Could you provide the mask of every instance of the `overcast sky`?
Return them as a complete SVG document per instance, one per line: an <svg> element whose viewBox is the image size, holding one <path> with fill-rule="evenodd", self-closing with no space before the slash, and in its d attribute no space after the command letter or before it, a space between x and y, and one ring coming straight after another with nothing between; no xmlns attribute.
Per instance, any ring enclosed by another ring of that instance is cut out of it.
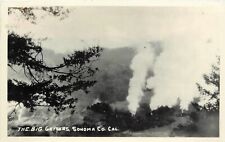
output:
<svg viewBox="0 0 225 142"><path fill-rule="evenodd" d="M193 44L196 40L204 42L214 42L217 48L222 41L220 34L224 34L225 25L224 18L224 12L222 9L205 7L203 8L179 7L181 8L172 7L168 8L164 7L72 7L73 10L65 20L59 21L59 19L49 16L39 20L36 25L32 24L25 20L18 19L19 16L10 15L9 22L10 26L13 26L18 33L27 33L31 32L33 36L38 38L43 37L49 37L43 44L44 48L53 49L55 52L62 53L76 49L80 49L97 44L107 48L116 48L126 46L134 46L139 47L144 45L151 41L159 41L167 44L171 43L178 44L185 42L191 44ZM36 14L41 16L41 12L37 11Z"/></svg>

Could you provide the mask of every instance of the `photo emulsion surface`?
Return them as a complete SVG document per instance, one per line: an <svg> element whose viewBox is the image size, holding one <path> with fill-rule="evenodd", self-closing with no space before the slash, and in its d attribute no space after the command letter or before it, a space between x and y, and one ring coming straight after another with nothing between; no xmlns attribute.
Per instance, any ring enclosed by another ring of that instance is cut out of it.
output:
<svg viewBox="0 0 225 142"><path fill-rule="evenodd" d="M68 7L55 6L53 7L8 7L8 14L8 136L43 136L98 137L102 136L113 137L219 137L220 72L220 59L219 50L221 46L221 39L222 13L219 9L202 7L128 7L104 6Z"/></svg>

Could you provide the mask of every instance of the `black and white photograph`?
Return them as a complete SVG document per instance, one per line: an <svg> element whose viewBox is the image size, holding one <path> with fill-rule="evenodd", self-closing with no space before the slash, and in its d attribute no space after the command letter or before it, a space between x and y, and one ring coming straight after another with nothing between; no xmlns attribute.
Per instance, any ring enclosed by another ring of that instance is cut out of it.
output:
<svg viewBox="0 0 225 142"><path fill-rule="evenodd" d="M7 129L7 137L122 137L220 137L220 50L224 43L224 9L216 7L200 7L124 6L16 6L7 7L8 12L7 19Z"/></svg>

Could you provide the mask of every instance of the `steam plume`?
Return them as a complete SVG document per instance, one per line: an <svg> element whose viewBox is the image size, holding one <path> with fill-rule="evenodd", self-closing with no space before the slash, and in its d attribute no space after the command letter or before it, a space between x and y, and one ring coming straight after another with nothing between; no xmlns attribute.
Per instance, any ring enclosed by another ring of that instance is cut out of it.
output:
<svg viewBox="0 0 225 142"><path fill-rule="evenodd" d="M131 113L135 113L144 94L142 89L147 88L154 90L154 94L151 98L150 107L152 110L156 109L161 106L166 106L171 107L177 104L178 98L180 101L180 105L181 109L187 110L189 105L195 97L201 97L198 89L196 83L205 84L204 88L213 92L216 88L205 83L203 75L211 73L211 67L216 61L216 55L218 55L218 48L212 43L202 39L188 41L190 40L182 38L182 40L171 40L166 42L165 46L159 56L154 52L154 48L143 48L139 49L136 55L133 59L130 67L133 71L133 76L130 81L127 100L129 104L128 107ZM153 71L154 75L146 79L148 71Z"/></svg>
<svg viewBox="0 0 225 142"><path fill-rule="evenodd" d="M128 107L130 112L134 114L135 114L138 107L139 107L139 103L144 94L143 91L143 90L145 87L147 74L149 70L150 69L152 68L154 60L154 51L151 47L137 48L137 53L132 60L130 67L133 71L133 76L130 80L129 85L128 95L127 100L129 104Z"/></svg>
<svg viewBox="0 0 225 142"><path fill-rule="evenodd" d="M154 94L151 100L150 105L151 109L156 109L160 106L168 106L170 107L176 104L178 99L180 100L180 105L181 109L187 110L190 103L196 97L200 97L200 94L197 88L196 83L204 84L203 74L210 73L211 67L216 58L216 52L217 48L212 46L212 44L206 42L200 41L185 41L183 40L182 44L177 41L168 45L156 60L153 70L155 75L147 80L147 88L151 88L154 90ZM211 88L213 86L206 85Z"/></svg>

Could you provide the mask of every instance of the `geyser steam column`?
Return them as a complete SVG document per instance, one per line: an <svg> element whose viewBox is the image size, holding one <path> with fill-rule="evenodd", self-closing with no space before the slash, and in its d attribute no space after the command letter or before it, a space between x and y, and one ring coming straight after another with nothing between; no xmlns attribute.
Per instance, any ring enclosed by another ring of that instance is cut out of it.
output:
<svg viewBox="0 0 225 142"><path fill-rule="evenodd" d="M139 103L144 94L143 91L143 90L145 87L147 74L149 70L153 67L154 59L155 58L154 51L152 47L142 47L137 49L137 53L134 57L131 63L130 67L133 71L133 76L130 80L128 94L127 100L129 105L128 106L129 111L133 114L135 114L138 107L139 107Z"/></svg>
<svg viewBox="0 0 225 142"><path fill-rule="evenodd" d="M151 47L139 48L137 49L137 53L134 57L131 63L130 67L133 71L133 76L130 80L127 100L129 104L128 107L131 113L135 114L141 100L144 94L143 91L146 88L153 89L154 94L151 98L150 106L151 110L156 109L161 106L166 106L171 107L177 104L177 100L180 99L180 108L183 110L187 110L194 98L204 99L200 94L198 89L196 83L199 83L204 86L205 89L210 90L214 92L215 88L214 86L206 83L203 77L204 74L210 74L212 65L216 63L216 56L219 55L219 50L217 44L209 43L205 40L195 39L197 40L191 39L191 40L182 38L181 40L177 40L168 42L159 55L157 52L156 47L150 46ZM154 75L149 77L149 79L147 75L149 70L153 71Z"/></svg>

